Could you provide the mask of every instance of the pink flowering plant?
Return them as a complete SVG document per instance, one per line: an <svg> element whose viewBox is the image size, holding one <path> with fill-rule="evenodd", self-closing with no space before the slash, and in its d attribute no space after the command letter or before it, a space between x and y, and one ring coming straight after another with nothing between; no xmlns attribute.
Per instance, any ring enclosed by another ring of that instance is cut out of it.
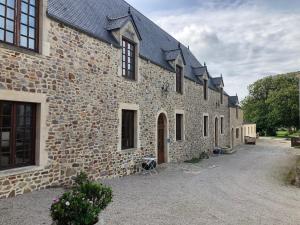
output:
<svg viewBox="0 0 300 225"><path fill-rule="evenodd" d="M97 223L99 214L112 200L112 191L110 187L106 187L101 184L87 180L79 184L76 185L72 191L65 193L59 198L53 199L53 203L51 207L51 216L54 222L58 225L93 225Z"/></svg>

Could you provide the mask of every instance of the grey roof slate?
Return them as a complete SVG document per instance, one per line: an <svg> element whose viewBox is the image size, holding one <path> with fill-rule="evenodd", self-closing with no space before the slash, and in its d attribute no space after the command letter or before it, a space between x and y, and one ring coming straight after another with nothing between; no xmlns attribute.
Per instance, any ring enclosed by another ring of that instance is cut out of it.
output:
<svg viewBox="0 0 300 225"><path fill-rule="evenodd" d="M117 47L121 47L110 31L118 28L124 25L130 17L133 21L136 28L141 38L140 45L140 56L170 71L174 72L174 68L172 68L166 59L171 59L175 57L171 53L166 55L164 49L176 49L180 46L181 53L184 59L186 64L184 73L187 78L196 82L201 83L197 77L197 73L194 73L194 68L199 68L203 67L202 65L191 52L188 48L181 44L174 38L146 17L123 0L49 0L48 3L47 15L55 20L59 21L71 27L103 41L112 44ZM216 89L213 82L211 80L208 86L212 89ZM110 20L107 18L118 18L114 20Z"/></svg>
<svg viewBox="0 0 300 225"><path fill-rule="evenodd" d="M215 86L219 87L220 86L223 84L224 84L223 79L222 77L213 77L215 78L211 78Z"/></svg>
<svg viewBox="0 0 300 225"><path fill-rule="evenodd" d="M239 105L239 101L238 96L229 96L229 101L228 99L229 107L235 107Z"/></svg>
<svg viewBox="0 0 300 225"><path fill-rule="evenodd" d="M179 49L175 49L173 50L163 50L163 51L165 55L165 60L169 61L176 60L179 55L181 54L181 50Z"/></svg>

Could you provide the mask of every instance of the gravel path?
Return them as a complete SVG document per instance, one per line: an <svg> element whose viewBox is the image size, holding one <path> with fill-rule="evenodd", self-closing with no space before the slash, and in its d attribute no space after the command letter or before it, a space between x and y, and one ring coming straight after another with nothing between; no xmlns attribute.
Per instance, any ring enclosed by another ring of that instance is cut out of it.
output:
<svg viewBox="0 0 300 225"><path fill-rule="evenodd" d="M239 148L237 154L213 157L198 164L170 164L159 169L159 175L150 176L138 175L112 180L107 180L103 183L111 185L114 191L114 201L101 215L99 225L148 225L152 224L163 225L217 225L300 225L300 189L284 185L282 178L283 174L291 164L295 158L296 151L288 147L288 143L280 140L261 139L256 146L243 146ZM33 193L15 198L0 201L0 225L51 225L48 208L49 208L53 197L62 193L62 189L53 189Z"/></svg>

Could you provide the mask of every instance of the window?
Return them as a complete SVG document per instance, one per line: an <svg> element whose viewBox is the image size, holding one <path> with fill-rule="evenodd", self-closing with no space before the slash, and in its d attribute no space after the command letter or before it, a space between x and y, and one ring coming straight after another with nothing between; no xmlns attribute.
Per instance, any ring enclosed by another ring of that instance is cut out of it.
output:
<svg viewBox="0 0 300 225"><path fill-rule="evenodd" d="M239 136L239 128L236 128L236 137L238 140Z"/></svg>
<svg viewBox="0 0 300 225"><path fill-rule="evenodd" d="M208 82L205 78L203 87L204 95L204 100L207 100L208 94Z"/></svg>
<svg viewBox="0 0 300 225"><path fill-rule="evenodd" d="M224 134L224 117L221 117L221 134Z"/></svg>
<svg viewBox="0 0 300 225"><path fill-rule="evenodd" d="M0 0L0 42L3 42L15 45L21 47L36 51L38 50L38 0Z"/></svg>
<svg viewBox="0 0 300 225"><path fill-rule="evenodd" d="M239 116L238 107L236 107L236 117L238 120Z"/></svg>
<svg viewBox="0 0 300 225"><path fill-rule="evenodd" d="M224 96L223 98L224 93L223 88L221 88L220 93L220 101L222 105L223 103L223 102Z"/></svg>
<svg viewBox="0 0 300 225"><path fill-rule="evenodd" d="M183 115L181 114L176 114L176 140L178 141L182 141L183 139Z"/></svg>
<svg viewBox="0 0 300 225"><path fill-rule="evenodd" d="M135 144L136 123L136 111L132 110L122 110L122 150L124 150L134 148L136 147Z"/></svg>
<svg viewBox="0 0 300 225"><path fill-rule="evenodd" d="M182 95L182 68L180 66L176 66L176 91L177 93L181 93Z"/></svg>
<svg viewBox="0 0 300 225"><path fill-rule="evenodd" d="M0 101L0 169L5 169L26 166L30 165L34 165L35 159L35 132L36 128L35 124L36 112L36 105L29 103L23 103Z"/></svg>
<svg viewBox="0 0 300 225"><path fill-rule="evenodd" d="M204 136L207 137L208 135L208 121L209 117L208 116L204 116Z"/></svg>
<svg viewBox="0 0 300 225"><path fill-rule="evenodd" d="M133 80L135 80L135 44L125 39L123 39L122 42L122 75L126 78Z"/></svg>

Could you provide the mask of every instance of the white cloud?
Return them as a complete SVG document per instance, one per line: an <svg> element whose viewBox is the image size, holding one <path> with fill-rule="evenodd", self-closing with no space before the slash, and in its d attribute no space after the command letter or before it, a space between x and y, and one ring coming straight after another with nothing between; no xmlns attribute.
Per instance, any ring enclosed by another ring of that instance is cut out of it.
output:
<svg viewBox="0 0 300 225"><path fill-rule="evenodd" d="M162 27L185 45L189 45L191 50L201 62L205 61L208 65L210 71L214 76L218 76L221 72L225 78L225 83L227 91L233 95L237 93L243 98L247 93L247 86L256 80L266 75L281 73L300 70L300 14L276 10L269 11L266 7L259 7L255 4L251 5L238 4L240 1L234 1L234 6L223 8L201 7L190 12L184 11L176 12L166 11L162 13L152 13L150 17Z"/></svg>

